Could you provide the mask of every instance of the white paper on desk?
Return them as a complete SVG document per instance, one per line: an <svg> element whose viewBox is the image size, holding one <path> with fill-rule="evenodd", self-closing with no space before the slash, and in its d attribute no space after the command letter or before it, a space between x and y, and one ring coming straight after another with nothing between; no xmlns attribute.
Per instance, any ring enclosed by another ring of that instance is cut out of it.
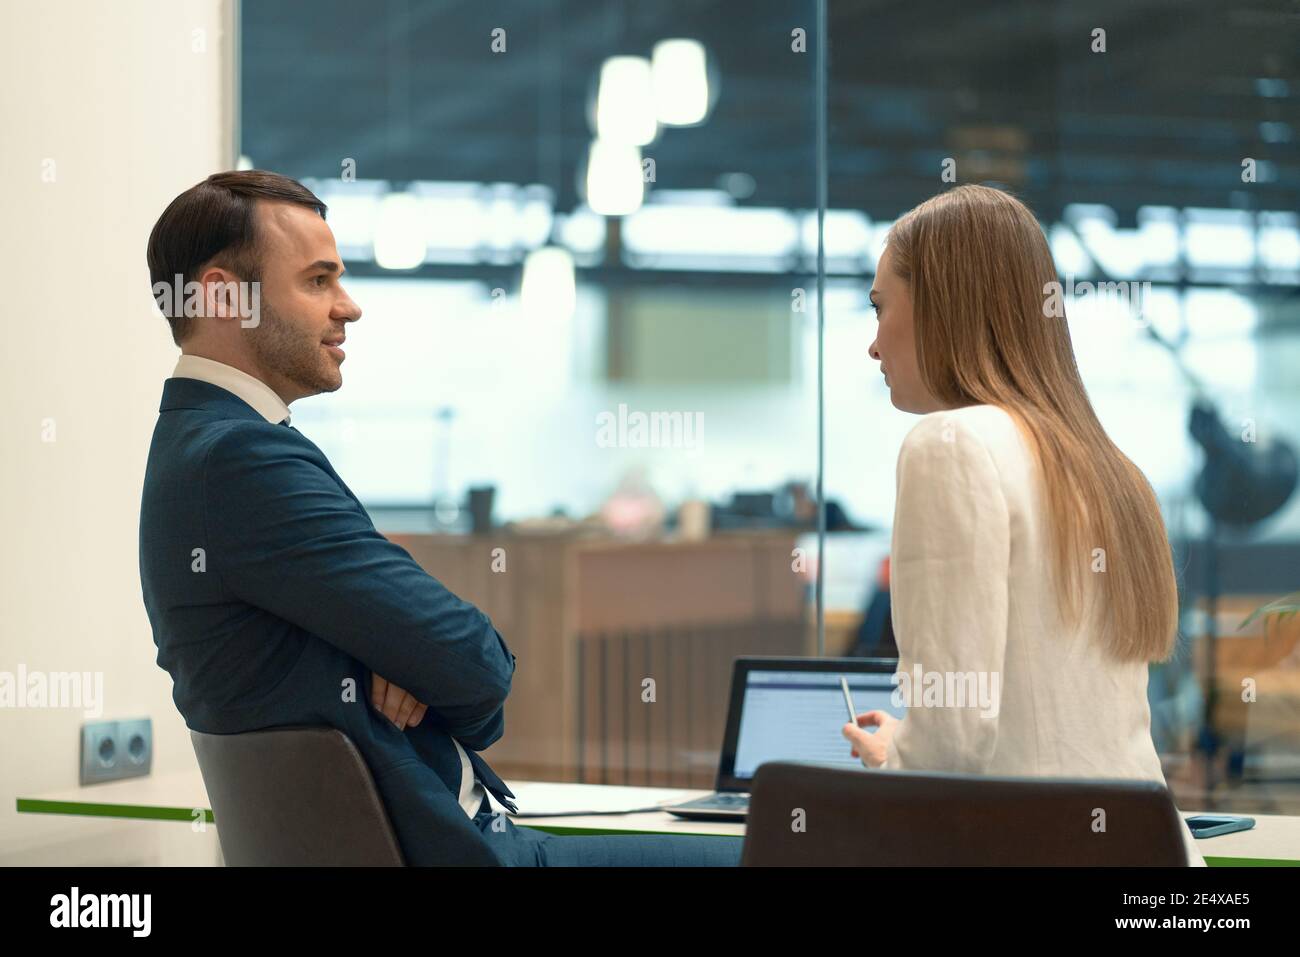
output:
<svg viewBox="0 0 1300 957"><path fill-rule="evenodd" d="M560 814L572 815L577 813L604 814L633 811L679 802L688 799L686 793L669 789L647 792L617 787L603 787L596 789L585 787L574 788L567 784L537 782L513 786L515 801L520 815L540 816Z"/></svg>

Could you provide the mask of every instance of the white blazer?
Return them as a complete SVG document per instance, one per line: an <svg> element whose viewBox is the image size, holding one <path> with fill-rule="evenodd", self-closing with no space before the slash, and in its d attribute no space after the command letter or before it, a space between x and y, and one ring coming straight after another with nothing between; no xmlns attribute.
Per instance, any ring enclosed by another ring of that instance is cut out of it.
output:
<svg viewBox="0 0 1300 957"><path fill-rule="evenodd" d="M995 406L982 405L924 415L905 439L897 463L897 497L890 567L892 618L899 655L900 688L914 688L915 701L893 736L883 768L950 771L997 775L1166 780L1150 733L1147 664L1114 662L1093 639L1090 611L1078 629L1064 626L1051 578L1050 530L1037 462L1010 415ZM1183 828L1190 865L1205 866L1193 836ZM923 699L941 686L965 692L965 705L954 697Z"/></svg>

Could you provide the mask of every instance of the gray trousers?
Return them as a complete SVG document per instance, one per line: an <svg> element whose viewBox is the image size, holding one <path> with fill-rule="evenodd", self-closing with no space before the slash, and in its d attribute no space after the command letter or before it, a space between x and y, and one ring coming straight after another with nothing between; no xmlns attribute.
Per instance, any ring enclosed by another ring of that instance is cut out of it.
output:
<svg viewBox="0 0 1300 957"><path fill-rule="evenodd" d="M502 812L492 812L486 799L483 806L473 820L497 856L508 866L651 867L702 867L735 866L739 864L743 839L739 837L674 835L554 835L526 826L517 826Z"/></svg>

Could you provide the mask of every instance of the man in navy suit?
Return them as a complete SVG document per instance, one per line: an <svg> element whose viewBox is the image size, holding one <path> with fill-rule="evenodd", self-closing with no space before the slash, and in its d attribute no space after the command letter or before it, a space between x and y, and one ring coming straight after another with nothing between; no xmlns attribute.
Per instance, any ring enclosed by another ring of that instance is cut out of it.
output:
<svg viewBox="0 0 1300 957"><path fill-rule="evenodd" d="M286 725L327 725L345 731L366 759L408 864L732 865L739 861L740 839L679 836L556 837L514 825L489 799L514 812L513 795L479 754L504 733L504 708L517 660L485 614L445 589L401 548L377 532L361 504L316 445L290 424L292 401L341 388L346 330L362 313L339 282L344 271L321 201L298 182L263 170L217 173L178 196L159 218L149 239L148 259L155 295L183 353L163 392L144 479L140 532L141 585L161 665L174 679L173 699L190 729L224 735Z"/></svg>

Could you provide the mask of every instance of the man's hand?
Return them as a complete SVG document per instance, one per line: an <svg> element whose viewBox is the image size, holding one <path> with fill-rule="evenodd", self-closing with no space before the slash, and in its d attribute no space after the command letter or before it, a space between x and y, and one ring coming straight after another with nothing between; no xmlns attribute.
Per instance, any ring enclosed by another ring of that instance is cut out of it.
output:
<svg viewBox="0 0 1300 957"><path fill-rule="evenodd" d="M419 702L403 689L372 672L372 703L376 709L380 711L400 730L419 725L427 709L426 705Z"/></svg>

